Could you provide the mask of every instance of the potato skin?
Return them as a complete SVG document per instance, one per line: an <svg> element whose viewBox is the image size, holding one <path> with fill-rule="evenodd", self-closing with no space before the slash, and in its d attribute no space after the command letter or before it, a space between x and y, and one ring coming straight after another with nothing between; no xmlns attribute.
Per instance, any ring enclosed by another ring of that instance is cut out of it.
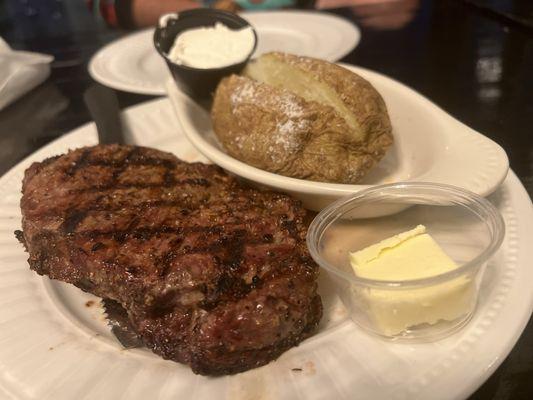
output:
<svg viewBox="0 0 533 400"><path fill-rule="evenodd" d="M357 121L365 133L365 140L361 141L340 115L330 106L313 101L307 101L287 90L254 81L248 78L234 75L222 80L216 90L212 110L214 131L225 148L231 156L255 167L290 177L325 182L353 184L357 182L381 159L392 142L391 126L383 99L367 81L343 68L323 61L277 53L272 53L331 85L350 109L357 115ZM355 104L360 97L367 99L363 104Z"/></svg>
<svg viewBox="0 0 533 400"><path fill-rule="evenodd" d="M384 100L374 87L366 80L357 74L341 66L321 60L312 58L277 52L272 52L264 56L275 58L305 73L311 74L315 80L323 82L335 90L347 107L356 117L360 126L367 136L367 143L369 144L375 140L377 135L384 135L390 137L390 144L392 144L391 125L386 106Z"/></svg>

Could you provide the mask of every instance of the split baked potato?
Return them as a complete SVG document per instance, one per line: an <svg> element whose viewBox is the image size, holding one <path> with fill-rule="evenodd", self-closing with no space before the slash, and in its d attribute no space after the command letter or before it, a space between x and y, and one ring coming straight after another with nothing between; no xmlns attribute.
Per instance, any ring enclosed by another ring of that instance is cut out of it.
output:
<svg viewBox="0 0 533 400"><path fill-rule="evenodd" d="M320 60L280 53L268 53L249 63L241 76L233 75L222 80L216 90L211 114L214 130L220 141L230 155L252 166L290 177L326 182L354 184L358 182L383 156L393 141L390 121L384 101L371 84L356 74L337 65Z"/></svg>

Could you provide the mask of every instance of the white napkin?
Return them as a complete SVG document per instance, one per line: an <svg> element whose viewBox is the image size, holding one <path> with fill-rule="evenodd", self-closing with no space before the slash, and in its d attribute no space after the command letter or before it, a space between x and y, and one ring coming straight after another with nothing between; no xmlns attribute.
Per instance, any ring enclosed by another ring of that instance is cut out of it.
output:
<svg viewBox="0 0 533 400"><path fill-rule="evenodd" d="M50 64L54 59L51 55L21 51L14 51L9 46L1 37L0 39L0 110L23 95L44 81L50 74Z"/></svg>

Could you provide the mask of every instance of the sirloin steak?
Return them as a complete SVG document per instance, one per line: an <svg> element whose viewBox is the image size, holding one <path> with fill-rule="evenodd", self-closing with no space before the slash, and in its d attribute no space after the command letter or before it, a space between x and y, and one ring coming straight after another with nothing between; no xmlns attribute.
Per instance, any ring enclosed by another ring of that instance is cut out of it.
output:
<svg viewBox="0 0 533 400"><path fill-rule="evenodd" d="M285 195L247 188L215 166L181 161L172 155L149 148L115 145L100 145L79 149L32 165L25 173L21 203L23 231L16 234L29 252L29 267L41 275L73 284L85 291L117 301L125 308L133 326L145 345L164 358L190 365L194 373L210 375L231 374L266 364L311 335L321 318L322 306L317 290L318 267L311 259L305 246L306 226L304 220L306 212L298 202Z"/></svg>

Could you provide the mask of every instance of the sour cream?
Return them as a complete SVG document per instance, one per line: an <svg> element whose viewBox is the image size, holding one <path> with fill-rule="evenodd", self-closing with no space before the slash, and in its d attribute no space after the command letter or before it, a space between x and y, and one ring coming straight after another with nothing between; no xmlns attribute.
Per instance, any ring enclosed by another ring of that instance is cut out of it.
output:
<svg viewBox="0 0 533 400"><path fill-rule="evenodd" d="M214 27L203 27L187 30L177 36L174 43L167 56L169 59L178 64L201 69L219 68L239 63L245 60L250 54L254 48L255 38L252 28L248 27L237 30L233 30L221 23L217 22Z"/></svg>

